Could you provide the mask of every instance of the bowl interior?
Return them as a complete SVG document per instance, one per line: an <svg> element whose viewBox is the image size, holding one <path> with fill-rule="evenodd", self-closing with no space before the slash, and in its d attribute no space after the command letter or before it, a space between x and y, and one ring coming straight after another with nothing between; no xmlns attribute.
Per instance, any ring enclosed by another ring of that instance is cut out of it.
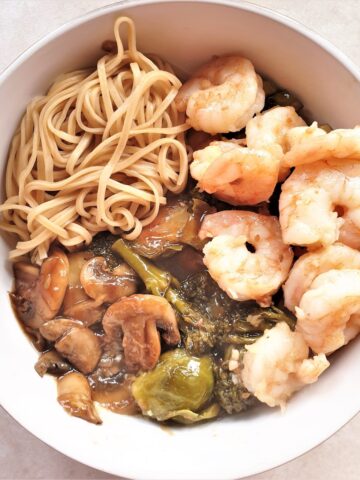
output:
<svg viewBox="0 0 360 480"><path fill-rule="evenodd" d="M12 283L11 270L6 260L8 244L1 238L0 300L3 327L0 342L3 361L0 365L2 384L0 400L5 409L29 430L50 445L79 461L115 474L140 479L227 479L243 477L281 464L308 450L328 437L359 411L360 381L356 366L360 363L359 341L355 341L331 359L332 366L317 383L300 392L291 400L285 414L273 409L258 409L248 414L190 428L164 428L143 419L116 415L104 410L100 413L105 421L100 428L67 415L56 402L56 388L53 378L40 379L32 368L38 355L25 337L15 319L7 295ZM186 76L198 65L216 55L227 53L242 53L253 61L258 71L296 94L305 105L309 116L337 127L353 127L359 119L357 106L360 102L360 86L356 74L337 51L332 54L315 41L311 33L300 33L292 22L250 5L215 4L202 2L167 2L144 4L135 1L123 5L114 5L94 12L63 27L33 47L13 64L0 78L1 130L0 156L1 168L4 170L9 142L28 101L45 91L57 74L94 64L102 53L100 47L103 41L112 38L113 21L121 13L131 16L136 22L139 46L142 51L155 53L171 62L182 76Z"/></svg>

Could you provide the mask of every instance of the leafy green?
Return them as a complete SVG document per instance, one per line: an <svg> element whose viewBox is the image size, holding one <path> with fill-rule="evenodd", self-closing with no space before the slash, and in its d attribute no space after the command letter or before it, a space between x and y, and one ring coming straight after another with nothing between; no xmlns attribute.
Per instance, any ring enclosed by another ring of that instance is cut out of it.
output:
<svg viewBox="0 0 360 480"><path fill-rule="evenodd" d="M116 256L112 251L111 247L118 237L113 235L108 232L100 232L94 237L91 243L87 249L92 252L95 256L101 256L105 258L109 269L115 269L119 264L118 258Z"/></svg>
<svg viewBox="0 0 360 480"><path fill-rule="evenodd" d="M221 290L206 271L196 274L183 282L178 289L178 282L166 272L157 267L136 253L128 243L119 238L114 244L112 248L117 253L132 267L143 281L148 291L153 294L163 296L172 304L180 315L179 327L182 333L184 346L189 353L196 355L201 355L221 349L228 344L240 345L251 344L260 336L266 328L271 328L277 321L286 321L293 329L294 321L290 314L274 307L263 309L254 302L238 302L230 299L226 293Z"/></svg>
<svg viewBox="0 0 360 480"><path fill-rule="evenodd" d="M208 319L204 317L201 313L192 307L182 296L177 288L173 288L179 286L179 282L167 272L160 269L133 251L129 244L122 239L118 239L113 245L113 250L123 258L135 271L143 281L148 291L154 295L163 296L172 304L181 316L181 322L198 329L208 329L210 334L214 330L214 326L209 324Z"/></svg>
<svg viewBox="0 0 360 480"><path fill-rule="evenodd" d="M276 322L285 321L293 329L295 325L294 316L276 307L260 308L257 303L252 301L240 302L230 299L226 293L222 291L205 270L191 277L181 284L180 295L202 315L204 320L201 330L189 324L182 326L185 347L192 353L197 354L215 349L219 353L228 345L244 345L253 343L268 328L272 328Z"/></svg>

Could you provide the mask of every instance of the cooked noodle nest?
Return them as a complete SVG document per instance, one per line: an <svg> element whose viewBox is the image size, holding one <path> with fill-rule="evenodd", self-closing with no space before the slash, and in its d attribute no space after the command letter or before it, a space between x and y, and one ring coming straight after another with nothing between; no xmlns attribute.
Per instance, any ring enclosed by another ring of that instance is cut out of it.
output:
<svg viewBox="0 0 360 480"><path fill-rule="evenodd" d="M55 239L69 249L90 243L96 233L107 230L113 233L120 233L130 240L138 237L143 227L155 218L161 205L165 204L167 190L178 194L186 186L188 171L188 154L185 146L184 133L188 128L183 115L177 111L173 102L182 84L165 62L147 57L137 50L135 26L130 18L120 16L115 23L114 30L117 52L105 55L98 61L96 70L84 69L61 75L50 88L47 94L30 102L12 141L7 166L5 182L6 200L0 207L2 215L0 228L19 236L16 248L10 252L10 260L30 253L33 261L40 263L46 258L51 244ZM127 27L127 49L125 49L120 32L122 25Z"/></svg>

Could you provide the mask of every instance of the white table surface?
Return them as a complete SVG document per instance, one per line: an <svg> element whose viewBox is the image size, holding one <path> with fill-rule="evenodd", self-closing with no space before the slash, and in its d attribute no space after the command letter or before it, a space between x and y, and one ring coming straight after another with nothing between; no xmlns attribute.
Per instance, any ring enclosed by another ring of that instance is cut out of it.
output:
<svg viewBox="0 0 360 480"><path fill-rule="evenodd" d="M109 479L115 477L87 467L66 457L47 446L31 435L0 409L0 479ZM95 8L112 3L111 0L0 0L0 40L1 44L0 71L6 66L19 54L38 39L63 23ZM327 441L307 454L285 465L268 472L251 477L251 480L360 480L360 414ZM298 20L319 33L336 45L360 66L360 0L258 0L253 3L271 8Z"/></svg>

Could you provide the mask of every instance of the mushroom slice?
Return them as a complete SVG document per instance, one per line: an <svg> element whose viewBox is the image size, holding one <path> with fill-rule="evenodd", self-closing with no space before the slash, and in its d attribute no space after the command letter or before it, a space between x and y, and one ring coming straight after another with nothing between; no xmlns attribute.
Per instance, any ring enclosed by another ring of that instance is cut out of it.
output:
<svg viewBox="0 0 360 480"><path fill-rule="evenodd" d="M99 362L101 355L101 348L99 339L92 331L84 326L80 321L64 318L57 318L47 322L40 328L40 332L47 340L55 342L55 346L56 350L81 372L87 374L93 371Z"/></svg>
<svg viewBox="0 0 360 480"><path fill-rule="evenodd" d="M14 294L16 308L21 320L28 326L35 329L39 328L45 322L55 317L59 310L62 304L68 283L69 267L68 259L63 251L56 249L43 263L40 270L33 265L23 262L19 262L14 265L15 285L15 296Z"/></svg>
<svg viewBox="0 0 360 480"><path fill-rule="evenodd" d="M109 307L104 316L103 321L103 327L107 335L112 338L122 338L122 345L124 349L125 363L129 370L136 372L140 370L151 370L156 364L161 353L160 336L157 328L163 330L163 339L170 345L177 345L180 341L180 336L175 313L168 301L164 298L151 295L145 295L137 294L120 300Z"/></svg>
<svg viewBox="0 0 360 480"><path fill-rule="evenodd" d="M58 401L62 406L70 415L82 418L83 419L95 424L101 424L102 422L96 410L91 397L91 390L88 382L85 376L76 372L70 372L57 380Z"/></svg>
<svg viewBox="0 0 360 480"><path fill-rule="evenodd" d="M125 369L125 365L124 354L122 346L117 339L108 338L106 334L101 337L97 337L101 340L101 345L102 355L94 372L88 377L92 387L96 389L97 386L107 382L107 380L123 374Z"/></svg>
<svg viewBox="0 0 360 480"><path fill-rule="evenodd" d="M67 332L73 327L77 326L80 327L84 327L81 321L65 318L55 318L57 319L50 320L43 324L39 329L42 336L48 340L54 342L57 340Z"/></svg>
<svg viewBox="0 0 360 480"><path fill-rule="evenodd" d="M86 327L95 323L100 322L105 311L103 306L89 297L86 293L80 281L80 275L83 265L93 256L91 252L76 252L68 255L69 265L69 284L63 302L63 312L65 316L73 318L82 321Z"/></svg>
<svg viewBox="0 0 360 480"><path fill-rule="evenodd" d="M80 321L86 326L90 326L96 323L100 322L106 309L106 307L92 299L88 299L73 305L69 308L64 309L63 313L67 316Z"/></svg>
<svg viewBox="0 0 360 480"><path fill-rule="evenodd" d="M30 325L35 313L36 293L36 289L40 273L40 268L29 263L23 262L18 262L14 264L13 268L15 280L15 287L14 300L17 312L20 318L26 325Z"/></svg>
<svg viewBox="0 0 360 480"><path fill-rule="evenodd" d="M137 288L137 277L134 271L125 263L123 263L111 271L107 268L107 264L104 257L95 257L86 262L82 268L80 276L81 283L87 295L98 302L105 303L113 303L123 297L128 296L136 292Z"/></svg>
<svg viewBox="0 0 360 480"><path fill-rule="evenodd" d="M72 370L72 368L55 350L50 350L40 355L38 360L35 365L35 369L38 374L42 377L47 373L55 375L64 374Z"/></svg>
<svg viewBox="0 0 360 480"><path fill-rule="evenodd" d="M101 356L101 349L98 337L88 328L75 326L65 333L55 344L56 350L63 356L69 360L71 364L75 366L82 373L87 374L91 372L96 368Z"/></svg>

